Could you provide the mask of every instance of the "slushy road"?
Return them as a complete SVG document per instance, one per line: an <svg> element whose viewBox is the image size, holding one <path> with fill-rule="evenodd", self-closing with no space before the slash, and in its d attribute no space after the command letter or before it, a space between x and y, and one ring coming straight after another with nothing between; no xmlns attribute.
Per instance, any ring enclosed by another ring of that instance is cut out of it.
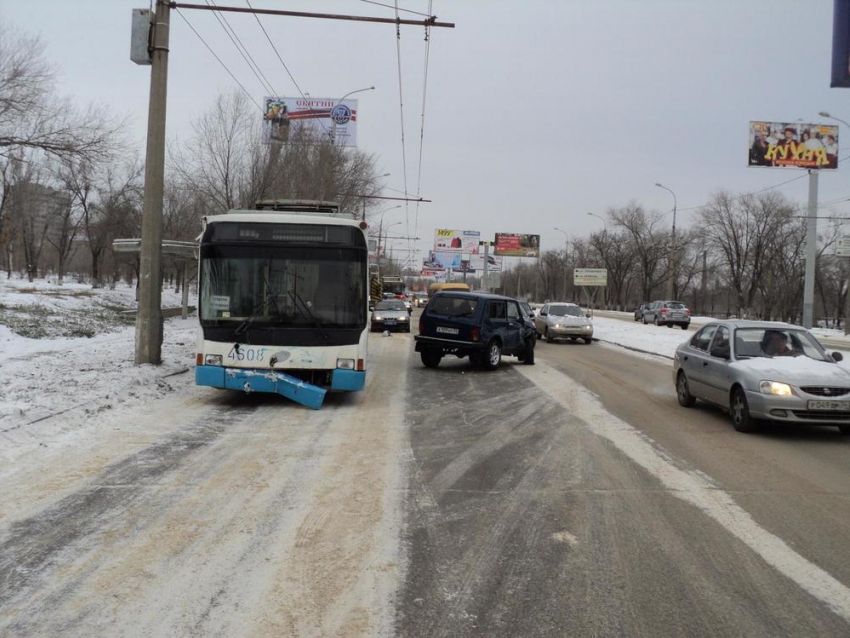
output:
<svg viewBox="0 0 850 638"><path fill-rule="evenodd" d="M372 336L367 390L358 396L334 395L318 413L270 396L233 394L194 387L188 377L175 395L150 405L145 414L96 416L114 419L114 427L95 444L33 454L0 481L0 636L708 636L850 636L850 440L833 428L772 427L757 435L736 434L722 411L702 405L688 411L676 402L668 363L599 344L539 343L535 367L509 360L495 373L473 370L466 360L447 359L435 370L421 366L410 335Z"/></svg>

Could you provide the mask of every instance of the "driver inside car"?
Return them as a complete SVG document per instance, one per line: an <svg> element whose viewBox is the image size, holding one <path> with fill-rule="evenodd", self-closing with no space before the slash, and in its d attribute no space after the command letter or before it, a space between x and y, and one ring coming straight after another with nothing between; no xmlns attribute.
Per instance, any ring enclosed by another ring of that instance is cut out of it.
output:
<svg viewBox="0 0 850 638"><path fill-rule="evenodd" d="M762 349L764 353L770 356L794 356L793 350L788 345L787 335L779 331L773 330L769 330L765 332L762 342Z"/></svg>

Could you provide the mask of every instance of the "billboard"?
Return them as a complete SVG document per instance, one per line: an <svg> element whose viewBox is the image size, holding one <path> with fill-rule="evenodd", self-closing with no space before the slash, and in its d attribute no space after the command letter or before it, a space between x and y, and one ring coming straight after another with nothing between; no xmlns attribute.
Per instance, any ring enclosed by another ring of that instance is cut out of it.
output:
<svg viewBox="0 0 850 638"><path fill-rule="evenodd" d="M503 260L502 257L491 255L493 254L487 254L488 265L488 272L501 272ZM470 266L473 271L484 271L484 262L485 256L481 254L471 256L470 261Z"/></svg>
<svg viewBox="0 0 850 638"><path fill-rule="evenodd" d="M836 246L835 255L841 257L850 257L850 236L842 236L837 239Z"/></svg>
<svg viewBox="0 0 850 638"><path fill-rule="evenodd" d="M496 233L495 238L495 255L505 256L526 257L539 257L540 235Z"/></svg>
<svg viewBox="0 0 850 638"><path fill-rule="evenodd" d="M480 231L466 231L446 229L435 229L434 251L451 252L456 251L471 254L478 254L479 250Z"/></svg>
<svg viewBox="0 0 850 638"><path fill-rule="evenodd" d="M472 255L468 253L437 251L429 251L429 258L423 262L423 268L429 270L442 271L448 269L473 273L479 271L483 272L484 266L484 255ZM502 272L502 258L492 255L488 255L488 272Z"/></svg>
<svg viewBox="0 0 850 638"><path fill-rule="evenodd" d="M330 98L291 98L272 96L266 96L264 100L263 129L263 138L267 143L275 141L286 143L297 140L294 134L296 129L311 134L318 139L331 141L338 146L356 146L357 100L341 100Z"/></svg>
<svg viewBox="0 0 850 638"><path fill-rule="evenodd" d="M574 268L574 286L607 286L607 269L603 268Z"/></svg>
<svg viewBox="0 0 850 638"><path fill-rule="evenodd" d="M748 166L814 169L838 169L838 126L817 124L750 121Z"/></svg>

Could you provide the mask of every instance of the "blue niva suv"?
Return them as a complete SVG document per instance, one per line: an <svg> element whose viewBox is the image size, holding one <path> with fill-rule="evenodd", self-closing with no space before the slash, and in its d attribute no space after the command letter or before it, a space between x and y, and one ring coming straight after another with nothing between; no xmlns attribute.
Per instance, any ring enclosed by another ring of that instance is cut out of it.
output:
<svg viewBox="0 0 850 638"><path fill-rule="evenodd" d="M468 356L472 364L490 370L497 369L503 355L514 356L526 364L534 364L535 328L516 300L498 295L446 291L438 293L430 299L420 318L415 350L420 353L422 363L429 368L437 367L444 356L453 355L462 358Z"/></svg>

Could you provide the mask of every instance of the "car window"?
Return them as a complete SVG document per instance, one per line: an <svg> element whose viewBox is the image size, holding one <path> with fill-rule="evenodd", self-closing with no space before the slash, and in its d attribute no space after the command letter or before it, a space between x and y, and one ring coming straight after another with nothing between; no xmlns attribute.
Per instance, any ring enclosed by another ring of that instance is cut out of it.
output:
<svg viewBox="0 0 850 638"><path fill-rule="evenodd" d="M721 326L717 330L711 345L710 353L714 356L717 356L713 354L719 350L724 350L728 356L730 345L730 336L728 328Z"/></svg>
<svg viewBox="0 0 850 638"><path fill-rule="evenodd" d="M766 357L805 356L820 361L828 361L827 355L811 334L804 330L776 328L740 328L735 331L735 352L737 358L742 359L757 357Z"/></svg>
<svg viewBox="0 0 850 638"><path fill-rule="evenodd" d="M507 302L507 315L509 319L520 319L520 313L517 304L512 302Z"/></svg>
<svg viewBox="0 0 850 638"><path fill-rule="evenodd" d="M543 306L540 312L542 314L548 314L548 308L549 308L548 304L547 304Z"/></svg>
<svg viewBox="0 0 850 638"><path fill-rule="evenodd" d="M375 304L375 310L407 310L403 302L397 301L383 301Z"/></svg>
<svg viewBox="0 0 850 638"><path fill-rule="evenodd" d="M684 309L685 305L681 303L677 302L670 302L665 304L666 308L677 310Z"/></svg>
<svg viewBox="0 0 850 638"><path fill-rule="evenodd" d="M707 352L713 336L718 326L714 325L709 325L700 330L691 340L690 345L695 348Z"/></svg>
<svg viewBox="0 0 850 638"><path fill-rule="evenodd" d="M504 319L506 316L506 311L505 302L501 301L491 301L489 305L489 315L488 315L490 319Z"/></svg>
<svg viewBox="0 0 850 638"><path fill-rule="evenodd" d="M451 317L470 316L475 315L477 308L478 300L466 298L447 296L436 296L431 302L427 308L428 314L437 314Z"/></svg>
<svg viewBox="0 0 850 638"><path fill-rule="evenodd" d="M551 307L549 315L558 316L582 316L582 313L580 307L562 304L556 304Z"/></svg>

